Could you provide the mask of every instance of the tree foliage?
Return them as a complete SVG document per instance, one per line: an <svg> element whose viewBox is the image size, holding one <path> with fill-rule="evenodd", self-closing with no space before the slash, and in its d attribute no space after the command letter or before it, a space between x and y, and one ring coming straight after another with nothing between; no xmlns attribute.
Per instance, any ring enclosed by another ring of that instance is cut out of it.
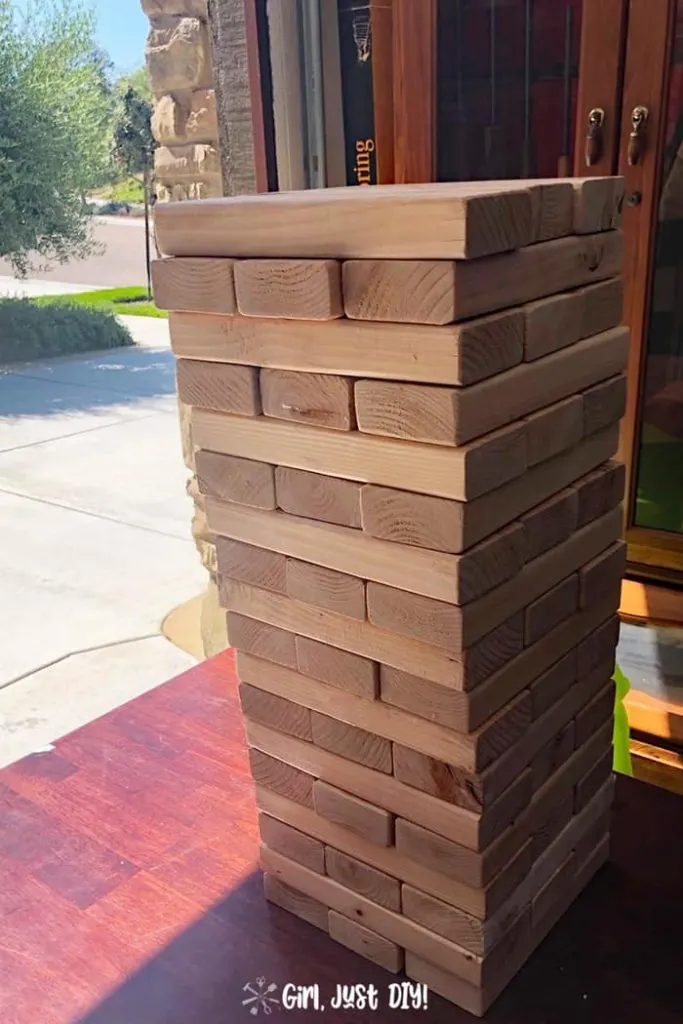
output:
<svg viewBox="0 0 683 1024"><path fill-rule="evenodd" d="M87 193L107 180L110 172L110 125L115 102L108 59L95 44L95 25L91 12L71 0L28 0L19 13L9 0L0 0L0 226L0 255L8 258L19 273L25 273L37 261L64 261L88 255L92 248L89 236L89 215L85 201Z"/></svg>
<svg viewBox="0 0 683 1024"><path fill-rule="evenodd" d="M134 84L128 84L121 100L114 127L113 155L117 166L126 173L132 175L142 175L146 183L152 162L155 144L151 127L152 107L148 99L137 90Z"/></svg>

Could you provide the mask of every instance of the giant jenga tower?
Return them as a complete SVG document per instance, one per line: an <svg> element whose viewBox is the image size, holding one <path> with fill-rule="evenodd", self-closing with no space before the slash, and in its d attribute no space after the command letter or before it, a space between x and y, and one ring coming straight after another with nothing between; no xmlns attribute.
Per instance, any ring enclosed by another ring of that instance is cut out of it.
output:
<svg viewBox="0 0 683 1024"><path fill-rule="evenodd" d="M236 661L260 819L266 896L390 971L404 973L475 1014L482 1015L607 857L612 780L613 669L624 545L620 538L624 469L613 461L624 400L628 333L622 326L622 237L616 228L622 193L618 178L337 189L159 206L157 237L165 258L154 266L155 300L169 310L180 395L191 411L197 475L217 544L221 591Z"/></svg>

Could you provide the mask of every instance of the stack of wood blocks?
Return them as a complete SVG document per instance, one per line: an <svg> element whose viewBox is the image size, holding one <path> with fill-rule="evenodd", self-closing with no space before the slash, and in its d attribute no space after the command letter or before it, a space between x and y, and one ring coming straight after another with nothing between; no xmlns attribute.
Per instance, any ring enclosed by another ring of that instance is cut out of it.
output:
<svg viewBox="0 0 683 1024"><path fill-rule="evenodd" d="M617 225L622 196L620 179L574 180L336 189L157 207L157 234L164 258L154 266L155 301L170 310L180 398L191 407L196 471L217 545L221 592L236 661L260 818L266 896L362 955L419 982L481 1016L607 857L612 780L613 666L625 549L620 537L624 471L613 459L624 408L628 333L622 326L622 238Z"/></svg>

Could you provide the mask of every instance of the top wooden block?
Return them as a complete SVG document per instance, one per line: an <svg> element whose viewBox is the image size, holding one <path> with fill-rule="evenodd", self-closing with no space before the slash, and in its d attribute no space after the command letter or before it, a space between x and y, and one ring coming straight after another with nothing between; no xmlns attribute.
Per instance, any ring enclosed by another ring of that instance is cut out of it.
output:
<svg viewBox="0 0 683 1024"><path fill-rule="evenodd" d="M533 241L534 215L531 192L522 183L508 189L491 182L416 185L390 185L331 188L160 204L154 209L158 245L164 255L248 258L405 258L450 259L475 257L513 250Z"/></svg>

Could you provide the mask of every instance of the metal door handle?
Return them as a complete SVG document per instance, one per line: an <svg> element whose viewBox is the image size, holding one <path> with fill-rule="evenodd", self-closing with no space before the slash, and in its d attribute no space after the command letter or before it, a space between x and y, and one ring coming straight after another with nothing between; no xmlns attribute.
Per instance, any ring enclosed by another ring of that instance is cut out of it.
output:
<svg viewBox="0 0 683 1024"><path fill-rule="evenodd" d="M601 158L603 151L603 132L605 117L605 112L603 108L595 107L589 112L585 151L585 160L586 166L590 167L596 164Z"/></svg>
<svg viewBox="0 0 683 1024"><path fill-rule="evenodd" d="M637 106L632 110L631 121L632 129L629 136L627 152L627 161L629 166L634 166L639 163L645 149L646 143L646 125L649 114L648 108L644 106Z"/></svg>

